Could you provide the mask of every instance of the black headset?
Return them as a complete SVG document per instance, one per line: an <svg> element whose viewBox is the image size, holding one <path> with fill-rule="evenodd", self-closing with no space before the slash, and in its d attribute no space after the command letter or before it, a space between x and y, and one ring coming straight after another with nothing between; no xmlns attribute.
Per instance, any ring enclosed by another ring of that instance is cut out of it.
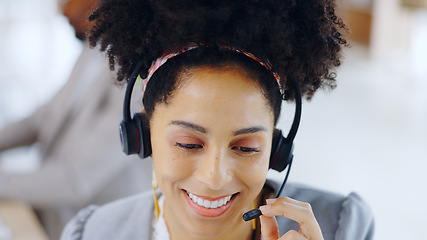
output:
<svg viewBox="0 0 427 240"><path fill-rule="evenodd" d="M120 125L120 136L123 152L128 155L133 154L138 154L142 159L150 156L152 152L151 147L149 124L146 115L138 112L131 118L130 110L131 98L132 92L139 72L141 67L142 63L139 63L134 70L129 78L124 100L123 111L123 119ZM271 151L269 168L282 172L289 164L287 176L288 175L293 158L293 141L296 135L299 125L301 116L302 104L301 93L299 85L296 80L291 80L295 90L296 106L294 118L292 125L287 137L284 137L281 130L275 128L273 135L272 147Z"/></svg>

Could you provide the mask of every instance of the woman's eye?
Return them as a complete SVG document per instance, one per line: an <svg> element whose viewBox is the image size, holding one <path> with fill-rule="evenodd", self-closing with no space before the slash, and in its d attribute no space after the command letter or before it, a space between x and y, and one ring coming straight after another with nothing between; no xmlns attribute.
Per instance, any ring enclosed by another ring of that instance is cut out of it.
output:
<svg viewBox="0 0 427 240"><path fill-rule="evenodd" d="M231 149L235 150L245 153L252 153L259 152L259 149L255 148L247 147L234 147Z"/></svg>
<svg viewBox="0 0 427 240"><path fill-rule="evenodd" d="M199 144L189 144L176 142L176 144L175 145L181 148L189 150L194 150L202 148L203 146Z"/></svg>

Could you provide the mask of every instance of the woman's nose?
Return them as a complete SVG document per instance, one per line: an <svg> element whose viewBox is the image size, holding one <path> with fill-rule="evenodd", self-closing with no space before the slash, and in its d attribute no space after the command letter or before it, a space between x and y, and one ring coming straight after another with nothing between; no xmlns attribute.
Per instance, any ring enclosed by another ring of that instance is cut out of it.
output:
<svg viewBox="0 0 427 240"><path fill-rule="evenodd" d="M232 175L230 159L227 156L226 150L219 148L210 148L206 153L206 155L202 158L198 162L195 174L196 179L204 184L208 187L213 190L219 190L232 180Z"/></svg>

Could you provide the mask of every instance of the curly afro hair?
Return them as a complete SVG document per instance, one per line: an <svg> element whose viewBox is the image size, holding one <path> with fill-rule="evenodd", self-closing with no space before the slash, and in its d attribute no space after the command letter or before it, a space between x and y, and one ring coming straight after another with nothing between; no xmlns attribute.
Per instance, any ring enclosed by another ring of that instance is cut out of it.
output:
<svg viewBox="0 0 427 240"><path fill-rule="evenodd" d="M118 64L117 80L121 81L128 78L138 63L142 63L140 75L144 79L152 63L165 52L173 52L181 49L191 43L202 44L208 46L231 46L251 53L272 65L272 70L278 74L287 90L285 98L291 100L295 97L289 79L295 79L299 81L302 93L308 100L318 88L335 88L335 75L332 69L340 65L340 54L342 47L347 45L344 35L347 30L341 18L336 15L334 2L330 0L245 0L203 0L199 1L189 0L101 0L99 7L90 17L90 21L95 21L96 25L92 30L89 39L92 46L100 45L102 50L108 53L110 67L113 71Z"/></svg>

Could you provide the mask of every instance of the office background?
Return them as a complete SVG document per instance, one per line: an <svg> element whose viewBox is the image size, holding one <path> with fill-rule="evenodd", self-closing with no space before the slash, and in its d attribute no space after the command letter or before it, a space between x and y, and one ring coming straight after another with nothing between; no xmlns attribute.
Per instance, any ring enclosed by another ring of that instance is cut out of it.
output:
<svg viewBox="0 0 427 240"><path fill-rule="evenodd" d="M376 218L376 239L419 239L423 236L427 213L427 178L425 173L427 168L427 44L427 8L422 7L425 1L372 0L341 0L342 12L352 29L352 47L345 51L343 64L338 70L338 87L332 91L319 91L310 102L304 102L301 126L295 142L295 160L289 181L303 183L344 194L354 191L359 193L369 204ZM57 7L57 0L0 0L0 127L26 116L50 98L64 83L82 47L80 42L74 38L73 31ZM0 155L0 167L6 171L30 171L37 168L39 158L37 145L8 151ZM287 130L292 118L293 105L285 105L279 127ZM284 177L272 173L272 177Z"/></svg>

